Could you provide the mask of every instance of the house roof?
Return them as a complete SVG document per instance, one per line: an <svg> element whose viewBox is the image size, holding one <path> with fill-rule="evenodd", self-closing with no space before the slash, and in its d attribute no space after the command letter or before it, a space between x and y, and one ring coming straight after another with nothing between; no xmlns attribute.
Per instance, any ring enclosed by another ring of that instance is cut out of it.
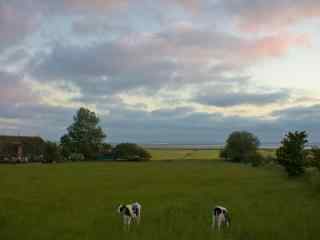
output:
<svg viewBox="0 0 320 240"><path fill-rule="evenodd" d="M12 136L0 135L0 145L3 144L40 144L44 143L44 141L41 137L35 136Z"/></svg>

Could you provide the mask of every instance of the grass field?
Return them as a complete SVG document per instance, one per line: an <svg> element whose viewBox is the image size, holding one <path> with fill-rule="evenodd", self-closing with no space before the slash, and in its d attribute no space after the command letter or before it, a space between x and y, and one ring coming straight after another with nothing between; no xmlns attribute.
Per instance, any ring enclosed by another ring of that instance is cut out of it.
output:
<svg viewBox="0 0 320 240"><path fill-rule="evenodd" d="M320 193L302 180L288 180L286 175L279 169L253 168L245 165L225 163L220 161L156 161L136 163L121 162L99 163L74 163L43 165L39 164L21 165L0 165L0 240L44 240L121 239L155 240L160 239L172 240L183 239L224 239L247 240L254 239L265 240L288 239L292 240L319 239L320 233ZM142 224L131 229L130 233L124 232L116 208L118 203L138 201L143 205ZM230 230L220 234L210 231L210 214L214 204L223 204L231 210L232 226Z"/></svg>
<svg viewBox="0 0 320 240"><path fill-rule="evenodd" d="M148 149L152 156L152 160L215 160L219 159L219 154L220 150L216 149L205 150L201 149L202 150L194 149Z"/></svg>
<svg viewBox="0 0 320 240"><path fill-rule="evenodd" d="M148 149L152 156L152 160L218 160L220 151L219 149ZM275 156L275 150L271 149L260 149L259 151L262 155L267 156Z"/></svg>

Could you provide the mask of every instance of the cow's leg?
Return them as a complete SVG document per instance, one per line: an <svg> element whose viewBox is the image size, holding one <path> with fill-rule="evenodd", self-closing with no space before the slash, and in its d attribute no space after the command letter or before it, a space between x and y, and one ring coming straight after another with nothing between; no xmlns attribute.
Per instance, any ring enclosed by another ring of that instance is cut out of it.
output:
<svg viewBox="0 0 320 240"><path fill-rule="evenodd" d="M226 218L226 227L229 228L230 227L230 223L229 218Z"/></svg>
<svg viewBox="0 0 320 240"><path fill-rule="evenodd" d="M141 220L141 208L140 206L138 210L137 223L140 224Z"/></svg>
<svg viewBox="0 0 320 240"><path fill-rule="evenodd" d="M128 217L128 221L127 228L128 232L130 229L130 227L132 219L131 217Z"/></svg>
<svg viewBox="0 0 320 240"><path fill-rule="evenodd" d="M216 217L213 213L212 218L212 229L215 229L216 223Z"/></svg>
<svg viewBox="0 0 320 240"><path fill-rule="evenodd" d="M141 218L141 208L138 208L137 213L136 220L137 224L140 224Z"/></svg>
<svg viewBox="0 0 320 240"><path fill-rule="evenodd" d="M135 217L135 222L138 224L140 224L140 216L139 215Z"/></svg>
<svg viewBox="0 0 320 240"><path fill-rule="evenodd" d="M123 218L124 230L127 231L129 230L131 222L131 217L130 217L126 215L124 215Z"/></svg>
<svg viewBox="0 0 320 240"><path fill-rule="evenodd" d="M218 223L217 221L218 231L222 230L221 229L222 221L222 218L221 213L218 217Z"/></svg>
<svg viewBox="0 0 320 240"><path fill-rule="evenodd" d="M226 226L229 228L231 224L230 214L229 216L228 212L225 217L226 219Z"/></svg>

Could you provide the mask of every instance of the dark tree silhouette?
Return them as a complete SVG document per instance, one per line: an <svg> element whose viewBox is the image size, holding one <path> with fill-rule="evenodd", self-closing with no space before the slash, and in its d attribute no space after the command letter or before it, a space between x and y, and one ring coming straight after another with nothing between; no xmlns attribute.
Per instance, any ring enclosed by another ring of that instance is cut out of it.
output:
<svg viewBox="0 0 320 240"><path fill-rule="evenodd" d="M305 146L308 142L307 137L307 133L304 131L300 132L296 131L294 132L289 132L282 141L280 147L276 153L278 161L280 165L284 166L289 176L298 176L303 174L305 170L304 167L306 154L305 150Z"/></svg>
<svg viewBox="0 0 320 240"><path fill-rule="evenodd" d="M82 154L88 160L94 160L97 155L99 151L99 148L106 136L103 131L101 127L98 126L99 120L95 113L85 108L80 108L74 117L74 121L71 126L68 127L68 133L61 138L62 152L65 156L73 153L77 153Z"/></svg>

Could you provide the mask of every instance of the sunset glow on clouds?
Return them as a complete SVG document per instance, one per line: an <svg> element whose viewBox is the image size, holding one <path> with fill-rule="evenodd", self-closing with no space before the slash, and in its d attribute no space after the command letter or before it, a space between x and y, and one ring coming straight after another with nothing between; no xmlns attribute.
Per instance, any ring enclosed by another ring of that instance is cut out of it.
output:
<svg viewBox="0 0 320 240"><path fill-rule="evenodd" d="M317 64L320 60L320 33L317 29L320 19L320 4L316 1L307 0L303 1L289 0L280 1L244 0L173 0L143 0L139 1L127 0L24 0L0 0L0 134L17 134L40 135L46 138L56 140L64 133L78 107L85 106L97 112L110 142L133 141L142 143L159 142L184 143L199 143L222 142L232 130L253 130L264 142L277 142L287 130L309 130L312 141L317 142L320 137L320 127L318 121L320 114L320 85L318 81L320 74Z"/></svg>

